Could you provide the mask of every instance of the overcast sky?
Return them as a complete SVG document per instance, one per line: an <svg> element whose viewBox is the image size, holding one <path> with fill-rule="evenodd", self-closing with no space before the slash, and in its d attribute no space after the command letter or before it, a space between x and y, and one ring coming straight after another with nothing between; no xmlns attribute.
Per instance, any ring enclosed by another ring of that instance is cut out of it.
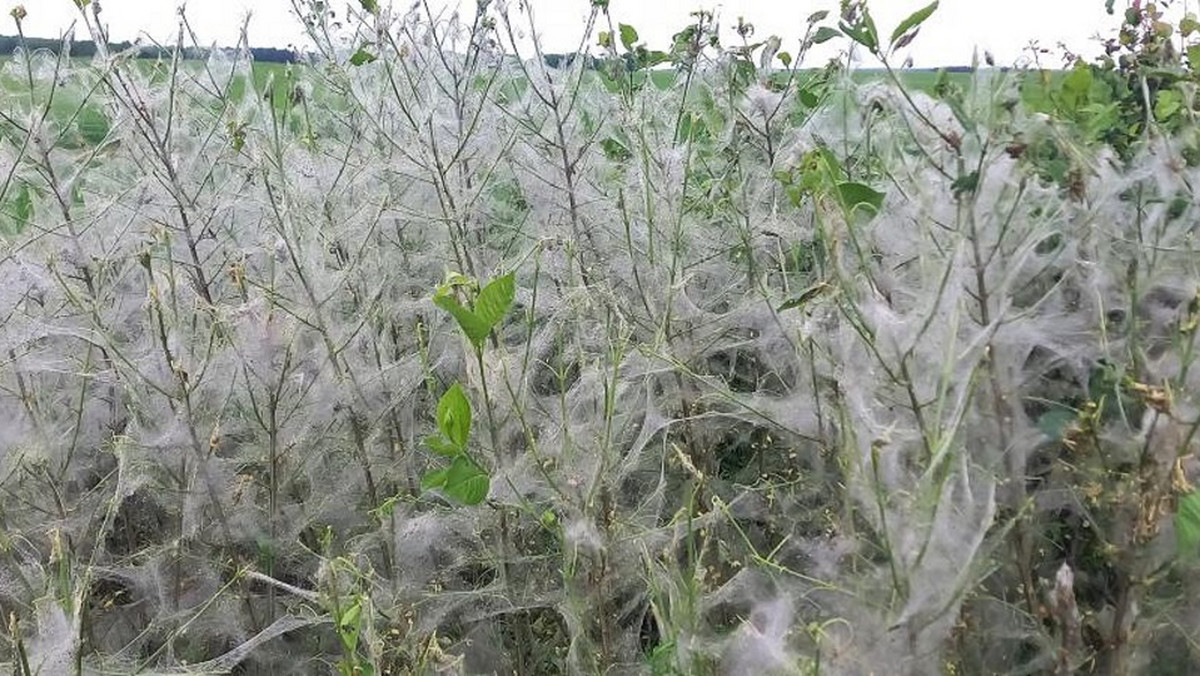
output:
<svg viewBox="0 0 1200 676"><path fill-rule="evenodd" d="M1095 34L1111 35L1119 19L1104 13L1104 0L944 0L909 51L916 66L969 65L974 48L990 50L1001 64L1013 64L1032 39L1052 49L1060 42L1089 57L1099 52ZM759 38L778 33L786 44L797 42L806 16L819 9L837 10L837 0L609 0L613 20L634 25L650 48L667 48L671 36L688 22L688 12L700 8L716 10L725 30L725 43L732 41L729 28L741 15L757 26ZM290 0L194 0L186 6L189 21L205 43L235 44L243 17L251 12L250 35L253 46L282 46L305 43ZM160 41L173 41L177 25L176 0L101 0L101 18L107 22L114 40L134 39L143 34ZM530 0L547 51L568 51L577 46L589 0ZM27 9L26 34L41 37L57 37L78 15L73 0L0 0L4 34L15 33L8 10L21 3ZM881 32L888 33L905 16L925 4L928 0L874 0L869 3ZM428 0L435 7L474 7L475 0ZM329 4L343 16L347 0L332 0ZM411 0L393 3L399 9L409 7ZM1177 10L1183 10L1186 0L1177 0ZM1116 0L1119 11L1129 0Z"/></svg>

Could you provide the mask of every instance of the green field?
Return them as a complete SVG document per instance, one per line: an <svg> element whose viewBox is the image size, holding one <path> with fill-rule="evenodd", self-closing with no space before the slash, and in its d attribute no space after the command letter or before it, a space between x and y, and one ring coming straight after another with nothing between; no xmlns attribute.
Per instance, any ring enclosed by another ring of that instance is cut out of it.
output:
<svg viewBox="0 0 1200 676"><path fill-rule="evenodd" d="M89 98L96 95L91 69L79 67L87 64L87 60L73 59L69 66L72 76L83 80L83 86L77 83L64 87L57 87L51 105L50 115L73 129L74 133L67 133L61 141L69 146L77 146L82 143L94 145L102 141L109 132L109 120L102 108ZM258 96L265 96L269 84L273 82L276 95L286 97L295 82L294 69L299 67L285 64L266 63L252 65L252 80L248 83L245 78L238 77L230 81L224 95L231 104L243 101L249 84ZM12 67L11 56L0 60L0 90L11 96L28 96L29 87L27 78ZM136 62L145 72L151 74L150 83L164 83L170 78L170 65L142 60ZM195 62L183 62L184 71L193 76L200 76L202 64ZM34 88L38 96L45 96L50 86L48 82L39 80Z"/></svg>
<svg viewBox="0 0 1200 676"><path fill-rule="evenodd" d="M104 139L108 132L109 124L106 116L97 106L85 101L80 93L88 91L77 86L56 94L52 107L52 115L57 119L70 122L77 132L64 137L63 142L70 144L86 143L95 144ZM274 83L276 98L286 98L296 79L296 71L306 66L273 63L254 63L252 67L252 85L257 95L264 96L269 83ZM906 86L918 91L931 92L940 76L937 70L899 70L900 81ZM0 78L0 89L18 95L29 88L22 73L17 73L7 66L12 57L0 58L0 67L5 75ZM170 76L170 63L139 60L138 64L144 71L152 74L151 82L165 82ZM658 88L668 88L676 79L675 71L659 69L646 74L634 74L635 81L650 77ZM249 83L243 78L236 78L229 83L228 100L235 104L243 100ZM887 79L887 72L877 69L860 69L851 75L856 82L866 82ZM971 73L953 72L948 74L949 81L965 88L971 84ZM199 75L203 65L199 62L183 62L185 72ZM86 64L87 60L73 59L74 73L90 72L77 67ZM803 81L818 71L812 70L802 71L798 74Z"/></svg>
<svg viewBox="0 0 1200 676"><path fill-rule="evenodd" d="M76 86L59 89L54 96L51 112L52 117L66 124L69 129L60 141L70 147L77 147L82 144L94 145L102 142L109 132L109 119L105 112L92 101L86 99L92 89ZM276 98L286 98L296 80L295 71L306 67L272 63L255 63L252 67L252 85L257 96L265 96L269 83L274 83ZM22 73L14 72L10 58L0 60L0 89L12 95L20 95L28 90L28 84ZM901 79L906 85L922 91L931 91L938 74L932 71L902 72ZM152 75L151 82L165 82L170 76L170 64L143 60L136 63ZM235 105L243 100L249 83L243 78L235 78L230 83L226 98ZM668 88L675 79L674 71L656 70L650 74L658 88ZM885 78L887 74L882 71L861 71L854 74L859 82ZM203 65L197 62L184 62L183 67L185 72L198 75ZM88 62L75 58L71 66L75 75L90 73L88 69L78 67ZM969 82L969 74L951 74L951 80L965 84ZM801 73L802 78L816 71ZM39 83L39 88L47 87L46 83Z"/></svg>

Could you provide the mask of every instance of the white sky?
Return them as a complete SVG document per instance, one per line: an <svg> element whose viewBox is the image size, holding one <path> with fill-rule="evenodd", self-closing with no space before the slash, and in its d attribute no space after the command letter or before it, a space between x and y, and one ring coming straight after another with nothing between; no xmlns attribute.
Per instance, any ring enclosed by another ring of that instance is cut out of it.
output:
<svg viewBox="0 0 1200 676"><path fill-rule="evenodd" d="M1060 41L1089 58L1100 51L1092 36L1113 34L1127 0L1116 0L1117 16L1106 15L1103 0L944 0L909 51L916 66L969 65L975 47L991 50L1000 64L1013 64L1032 38L1053 49ZM757 26L757 39L774 33L783 37L785 50L798 41L806 16L819 9L829 9L836 17L838 0L609 0L612 20L634 25L650 48L668 48L671 35L687 24L689 12L701 7L718 11L723 29L723 43L733 43L730 27L741 15ZM306 44L289 0L192 0L186 10L192 26L204 43L235 44L245 13L252 12L250 33L251 45L284 47L290 44ZM99 0L113 40L133 39L146 34L159 41L172 42L177 29L177 0ZM546 52L570 51L577 45L589 5L588 0L530 0ZM8 11L22 3L29 14L24 23L27 36L56 37L78 16L73 0L0 0L0 34L16 33ZM929 0L871 0L870 7L882 34L887 35L902 18ZM428 0L434 8L461 5L473 9L476 0ZM1176 0L1177 10L1194 9L1199 0ZM347 0L330 0L330 5L344 17ZM413 0L403 0L392 5L405 10ZM833 54L822 52L814 66ZM1053 58L1046 65L1059 65ZM379 0L385 7L391 0Z"/></svg>

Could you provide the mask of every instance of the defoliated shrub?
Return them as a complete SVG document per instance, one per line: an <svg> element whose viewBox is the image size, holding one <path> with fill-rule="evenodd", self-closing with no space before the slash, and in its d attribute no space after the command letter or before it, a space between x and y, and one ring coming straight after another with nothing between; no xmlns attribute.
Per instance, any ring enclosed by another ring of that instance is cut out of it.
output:
<svg viewBox="0 0 1200 676"><path fill-rule="evenodd" d="M104 49L92 64L34 55L4 65L26 88L0 102L0 233L1 477L0 600L11 617L7 657L18 669L307 672L726 673L1023 673L1099 666L1113 672L1194 668L1196 564L1197 291L1194 188L1182 127L1106 140L1106 76L1072 69L1039 101L1020 74L981 71L914 93L892 67L937 3L882 31L861 1L813 16L794 50L739 23L739 45L722 45L715 15L701 11L661 53L593 2L580 50L606 31L597 56L552 59L541 50L529 4L479 4L470 16L395 15L367 2L339 27L321 2L304 13L320 67L296 67L280 86L239 99L228 94L252 66L238 55L144 68ZM801 69L808 47L844 35L883 62L886 82L858 85L843 68ZM68 120L91 105L113 121L102 140L78 144ZM103 43L93 6L85 19ZM64 118L53 102L77 101Z"/></svg>

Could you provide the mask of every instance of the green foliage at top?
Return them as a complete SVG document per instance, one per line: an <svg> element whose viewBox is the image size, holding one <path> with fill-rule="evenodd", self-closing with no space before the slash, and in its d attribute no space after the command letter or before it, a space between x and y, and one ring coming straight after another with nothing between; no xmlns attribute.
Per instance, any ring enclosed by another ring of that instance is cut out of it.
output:
<svg viewBox="0 0 1200 676"><path fill-rule="evenodd" d="M1137 2L1124 10L1117 37L1104 42L1104 55L1093 62L1077 55L1064 75L1042 70L1041 76L1028 82L1021 93L1024 104L1031 111L1042 112L1069 124L1076 141L1088 145L1108 144L1124 159L1129 158L1139 140L1151 133L1178 137L1183 144L1182 154L1191 167L1200 164L1200 133L1197 129L1195 108L1186 102L1195 100L1192 93L1200 83L1200 25L1193 14L1186 15L1176 27L1165 19L1165 3ZM1061 166L1069 152L1046 139L1030 155L1047 167L1048 177L1063 185L1066 181Z"/></svg>

